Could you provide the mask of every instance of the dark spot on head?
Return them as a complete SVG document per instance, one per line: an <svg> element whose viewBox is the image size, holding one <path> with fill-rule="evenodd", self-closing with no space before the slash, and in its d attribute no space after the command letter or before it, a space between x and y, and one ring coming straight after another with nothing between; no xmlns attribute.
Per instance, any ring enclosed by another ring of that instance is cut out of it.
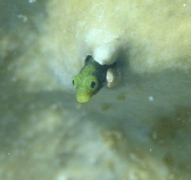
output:
<svg viewBox="0 0 191 180"><path fill-rule="evenodd" d="M72 80L72 84L74 85L74 80Z"/></svg>
<svg viewBox="0 0 191 180"><path fill-rule="evenodd" d="M93 80L91 83L91 88L95 88L96 84Z"/></svg>

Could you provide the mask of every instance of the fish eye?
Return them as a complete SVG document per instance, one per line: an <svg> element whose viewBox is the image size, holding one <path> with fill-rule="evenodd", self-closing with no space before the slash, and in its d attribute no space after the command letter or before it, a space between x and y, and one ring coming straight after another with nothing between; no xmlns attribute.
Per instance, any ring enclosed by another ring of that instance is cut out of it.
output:
<svg viewBox="0 0 191 180"><path fill-rule="evenodd" d="M91 88L95 88L96 84L93 80L91 83Z"/></svg>

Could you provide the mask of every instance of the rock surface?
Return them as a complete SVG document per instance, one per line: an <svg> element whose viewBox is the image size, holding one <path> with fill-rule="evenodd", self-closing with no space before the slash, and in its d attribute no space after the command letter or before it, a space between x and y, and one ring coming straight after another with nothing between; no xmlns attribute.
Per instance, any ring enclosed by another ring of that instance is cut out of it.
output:
<svg viewBox="0 0 191 180"><path fill-rule="evenodd" d="M187 1L177 0L172 3L165 1L138 0L134 1L118 1L64 0L40 1L8 0L1 3L0 11L2 15L0 19L0 116L0 179L7 180L91 180L149 180L189 180L191 176L191 103L191 59L191 37L190 33L191 25L190 21L191 3ZM77 104L70 79L82 68L86 54L93 54L100 63L110 63L117 59L121 80L113 89L104 88L86 104Z"/></svg>

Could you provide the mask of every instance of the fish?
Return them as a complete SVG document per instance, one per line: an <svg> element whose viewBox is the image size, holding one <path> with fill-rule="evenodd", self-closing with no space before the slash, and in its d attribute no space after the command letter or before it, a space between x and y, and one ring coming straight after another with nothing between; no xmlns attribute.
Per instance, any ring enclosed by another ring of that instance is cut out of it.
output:
<svg viewBox="0 0 191 180"><path fill-rule="evenodd" d="M75 89L76 93L76 97L77 101L81 103L85 103L89 101L93 95L97 94L107 81L107 77L109 77L108 86L109 87L111 86L112 80L112 73L111 69L114 69L116 66L116 62L110 65L101 65L97 62L94 59L91 55L87 55L86 59L85 57L85 62L84 66L77 75L74 76L72 81L74 89ZM107 73L108 71L109 75Z"/></svg>

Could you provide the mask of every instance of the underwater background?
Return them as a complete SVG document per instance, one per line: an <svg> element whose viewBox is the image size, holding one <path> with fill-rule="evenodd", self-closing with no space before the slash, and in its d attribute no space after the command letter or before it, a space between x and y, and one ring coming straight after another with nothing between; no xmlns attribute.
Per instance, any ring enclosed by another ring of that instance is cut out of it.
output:
<svg viewBox="0 0 191 180"><path fill-rule="evenodd" d="M0 0L0 179L5 180L105 180L191 180L191 56L191 2L187 0L162 1L144 0L120 0L116 1L106 0L53 0L49 1L35 0ZM116 57L119 77L115 87L109 89L104 87L85 104L81 104L76 101L75 92L72 86L72 78L83 66L85 57L89 54L93 54L98 47L101 51L107 47L108 53Z"/></svg>

